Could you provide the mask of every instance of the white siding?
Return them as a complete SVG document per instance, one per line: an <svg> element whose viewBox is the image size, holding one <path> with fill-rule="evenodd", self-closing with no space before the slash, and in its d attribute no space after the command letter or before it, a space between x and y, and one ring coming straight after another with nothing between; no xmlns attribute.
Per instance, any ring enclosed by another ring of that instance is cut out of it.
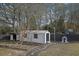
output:
<svg viewBox="0 0 79 59"><path fill-rule="evenodd" d="M34 37L34 32L32 35L32 42L43 43L45 43L45 34L43 33L36 33L38 34L38 38L36 40Z"/></svg>
<svg viewBox="0 0 79 59"><path fill-rule="evenodd" d="M40 32L35 31L37 32L33 31L28 31L27 33L27 37L24 38L24 41L32 42L41 43L46 43L46 33L50 33L51 32L40 31L42 32L38 31ZM34 38L34 34L37 34L38 36L38 38Z"/></svg>
<svg viewBox="0 0 79 59"><path fill-rule="evenodd" d="M27 38L24 38L24 41L32 42L41 43L45 43L45 34L43 33L29 33L28 35L27 33ZM37 34L38 36L38 38L34 38L34 34Z"/></svg>

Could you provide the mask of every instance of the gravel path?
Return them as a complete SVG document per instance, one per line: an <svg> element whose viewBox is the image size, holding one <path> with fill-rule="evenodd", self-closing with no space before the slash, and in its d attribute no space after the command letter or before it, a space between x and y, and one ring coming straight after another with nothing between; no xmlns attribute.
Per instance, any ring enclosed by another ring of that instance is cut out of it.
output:
<svg viewBox="0 0 79 59"><path fill-rule="evenodd" d="M44 50L50 46L51 45L53 44L45 44L47 45L43 45L36 47L32 48L27 54L26 52L26 56L38 56L39 52Z"/></svg>

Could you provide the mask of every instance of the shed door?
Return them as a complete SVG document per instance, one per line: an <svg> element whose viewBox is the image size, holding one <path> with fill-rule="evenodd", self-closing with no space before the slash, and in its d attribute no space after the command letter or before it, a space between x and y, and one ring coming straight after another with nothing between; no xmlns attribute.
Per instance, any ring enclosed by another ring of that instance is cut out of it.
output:
<svg viewBox="0 0 79 59"><path fill-rule="evenodd" d="M49 33L47 33L46 36L46 41L49 41Z"/></svg>
<svg viewBox="0 0 79 59"><path fill-rule="evenodd" d="M16 40L16 34L13 34L13 39Z"/></svg>

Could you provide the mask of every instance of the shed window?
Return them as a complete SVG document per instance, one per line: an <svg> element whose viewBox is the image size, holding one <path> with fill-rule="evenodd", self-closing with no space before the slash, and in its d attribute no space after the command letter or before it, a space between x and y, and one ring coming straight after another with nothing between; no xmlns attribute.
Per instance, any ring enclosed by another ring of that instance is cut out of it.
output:
<svg viewBox="0 0 79 59"><path fill-rule="evenodd" d="M34 34L34 38L38 38L38 34Z"/></svg>

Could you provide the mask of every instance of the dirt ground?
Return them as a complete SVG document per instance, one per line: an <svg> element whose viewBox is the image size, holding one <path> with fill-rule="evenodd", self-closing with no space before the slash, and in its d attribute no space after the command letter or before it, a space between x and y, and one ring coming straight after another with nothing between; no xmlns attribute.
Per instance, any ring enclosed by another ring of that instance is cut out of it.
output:
<svg viewBox="0 0 79 59"><path fill-rule="evenodd" d="M41 47L39 45L35 45L35 44L33 45L32 43L30 46L29 44L23 45L20 47L21 49L26 49L26 50L16 50L16 49L10 49L10 48L2 48L2 47L0 47L0 56L29 56L29 55L32 56L31 54L33 54L33 56L79 56L79 42L67 43L66 45L65 43L61 43L61 42L60 43L55 43L53 42L52 43L48 45L48 47L45 49L42 50L41 49L47 45L43 46L41 45ZM5 44L4 43L2 44L1 42L0 45L8 45L13 47L13 46L18 48L18 46L16 44L6 44L6 43ZM35 49L33 49L34 47ZM40 51L38 51L39 49ZM37 51L35 52L35 51ZM42 48L41 47L42 47ZM34 53L34 54L33 53Z"/></svg>
<svg viewBox="0 0 79 59"><path fill-rule="evenodd" d="M31 52L31 50L33 47L34 46L27 46L26 44L27 50L26 51L24 50L19 50L17 49L18 50L14 49L10 48L12 49L8 48L4 48L0 47L0 56L26 56L26 55L30 50ZM35 47L36 47L35 45L34 48Z"/></svg>
<svg viewBox="0 0 79 59"><path fill-rule="evenodd" d="M24 51L12 50L12 49L0 48L0 56L14 56L24 53Z"/></svg>
<svg viewBox="0 0 79 59"><path fill-rule="evenodd" d="M35 45L31 44L19 45L15 43L4 42L2 43L1 41L0 46L0 56L26 56L26 54L30 52L33 48L38 47L40 46L38 45L37 45L33 44Z"/></svg>
<svg viewBox="0 0 79 59"><path fill-rule="evenodd" d="M39 52L39 56L79 56L79 42L74 42L76 43L66 43L68 44L59 43L53 44L46 49L46 50Z"/></svg>

